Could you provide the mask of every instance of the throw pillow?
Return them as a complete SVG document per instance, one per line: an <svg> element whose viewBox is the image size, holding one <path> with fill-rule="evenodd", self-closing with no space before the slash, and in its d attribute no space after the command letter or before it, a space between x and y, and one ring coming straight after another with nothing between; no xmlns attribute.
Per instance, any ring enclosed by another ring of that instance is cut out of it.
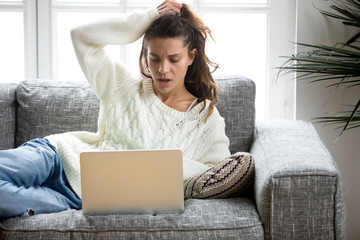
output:
<svg viewBox="0 0 360 240"><path fill-rule="evenodd" d="M192 198L204 199L217 198L224 198L235 194L237 195L246 190L252 182L254 174L254 159L250 153L242 152L238 152L223 160L213 167L204 173L193 177L186 181L184 185L184 195L185 199Z"/></svg>

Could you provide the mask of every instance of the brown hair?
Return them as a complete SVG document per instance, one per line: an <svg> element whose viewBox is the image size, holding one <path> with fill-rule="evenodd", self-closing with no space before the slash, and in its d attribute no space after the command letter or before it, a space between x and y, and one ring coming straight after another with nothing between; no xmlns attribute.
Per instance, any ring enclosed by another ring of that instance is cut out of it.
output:
<svg viewBox="0 0 360 240"><path fill-rule="evenodd" d="M205 44L209 35L213 39L210 29L209 29L187 4L183 4L179 14L166 14L155 20L145 33L143 40L139 63L142 76L150 79L151 77L147 60L148 50L148 41L156 37L163 38L169 38L184 37L184 46L188 46L189 55L191 50L196 49L197 51L194 61L188 68L185 78L185 87L190 93L198 98L198 103L204 102L204 106L201 112L205 107L205 100L207 99L211 101L208 113L205 120L205 122L212 113L214 109L214 105L218 102L218 88L211 74L213 72L218 68L218 65L210 60L205 53ZM210 72L210 66L214 68L214 70Z"/></svg>

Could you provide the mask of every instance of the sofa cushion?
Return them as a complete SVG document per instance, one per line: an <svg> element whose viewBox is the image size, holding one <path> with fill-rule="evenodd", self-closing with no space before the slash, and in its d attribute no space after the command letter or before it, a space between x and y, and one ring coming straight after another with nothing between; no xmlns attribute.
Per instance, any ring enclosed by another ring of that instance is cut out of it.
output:
<svg viewBox="0 0 360 240"><path fill-rule="evenodd" d="M97 122L99 107L99 101L90 88L87 82L63 82L48 80L28 80L20 83L16 91L18 105L18 131L16 137L16 146L34 138L47 136L51 134L73 131L81 131L81 130L97 132Z"/></svg>
<svg viewBox="0 0 360 240"><path fill-rule="evenodd" d="M59 213L34 215L36 216L13 218L0 222L0 239L44 239L158 239L239 239L239 235L243 239L263 239L263 227L253 202L249 199L245 198L231 199L203 200L190 199L185 201L185 211L180 214L164 214L152 215L148 214L130 215L113 215L83 216L82 211L70 210Z"/></svg>
<svg viewBox="0 0 360 240"><path fill-rule="evenodd" d="M5 83L0 85L0 110L1 108L0 115L0 149L6 149L13 148L15 143L16 109L16 103L15 90L17 85L14 83Z"/></svg>
<svg viewBox="0 0 360 240"><path fill-rule="evenodd" d="M225 76L223 77L217 77L216 82L219 87L219 100L217 107L221 115L225 119L226 129L226 134L230 140L230 149L231 153L242 152L249 152L251 144L253 140L255 123L255 93L256 87L253 81L243 77L235 76L233 77Z"/></svg>

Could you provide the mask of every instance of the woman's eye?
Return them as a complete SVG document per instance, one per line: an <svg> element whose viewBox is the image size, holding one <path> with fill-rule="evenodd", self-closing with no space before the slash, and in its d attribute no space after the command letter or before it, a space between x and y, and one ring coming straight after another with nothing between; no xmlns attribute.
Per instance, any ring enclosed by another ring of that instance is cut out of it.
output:
<svg viewBox="0 0 360 240"><path fill-rule="evenodd" d="M153 62L159 62L160 60L156 58L151 58L149 59Z"/></svg>
<svg viewBox="0 0 360 240"><path fill-rule="evenodd" d="M173 63L175 63L179 61L178 59L171 59L170 61Z"/></svg>

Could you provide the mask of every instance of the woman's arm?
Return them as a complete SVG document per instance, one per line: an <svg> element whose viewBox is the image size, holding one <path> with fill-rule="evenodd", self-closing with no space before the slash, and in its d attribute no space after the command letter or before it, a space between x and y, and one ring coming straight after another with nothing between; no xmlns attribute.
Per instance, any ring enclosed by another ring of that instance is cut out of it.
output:
<svg viewBox="0 0 360 240"><path fill-rule="evenodd" d="M207 169L202 169L201 166L195 165L191 160L187 160L187 169L190 165L194 168L185 175L184 176L184 196L186 199L191 198L199 198L203 199L212 198L223 198L238 195L247 191L253 179L255 166L254 160L251 154L244 152L237 152L230 156L230 153L228 149L229 141L225 134L225 126L223 118L221 122L219 119L218 124L211 124L210 128L208 128L208 134L204 135L204 143L202 147L198 147L196 152L200 152L201 154L199 161L208 167ZM194 169L197 168L198 174Z"/></svg>
<svg viewBox="0 0 360 240"><path fill-rule="evenodd" d="M72 39L76 55L80 65L85 75L91 86L100 99L105 100L111 100L115 97L115 93L121 95L127 85L126 81L134 79L129 71L121 64L113 61L105 54L104 47L107 45L122 45L131 43L139 39L151 23L157 18L159 14L156 8L145 10L138 10L128 14L123 14L117 18L109 19L85 25L72 29L71 34Z"/></svg>
<svg viewBox="0 0 360 240"><path fill-rule="evenodd" d="M229 145L229 140L225 133L225 124L223 119L217 113L217 111L214 111L213 115L218 115L219 117L217 120L215 116L211 116L205 124L208 126L204 129L203 134L199 138L196 149L194 149L194 155L192 159L184 157L183 165L184 179L185 180L197 175L203 173L211 167L215 166L217 164L221 161L230 156Z"/></svg>
<svg viewBox="0 0 360 240"><path fill-rule="evenodd" d="M208 166L212 167L218 163L218 162L223 160L230 155L229 147L230 143L228 138L225 133L225 122L223 118L219 115L216 109L211 115L218 115L218 119L214 121L210 121L211 117L215 117L216 116L211 116L205 124L209 124L206 131L202 137L202 144L197 151L198 155L199 161Z"/></svg>
<svg viewBox="0 0 360 240"><path fill-rule="evenodd" d="M76 55L82 70L93 89L100 99L110 101L126 92L127 81L135 80L131 77L131 73L122 64L113 62L105 53L104 48L107 45L122 45L131 43L139 39L154 20L159 16L170 12L175 13L180 12L182 5L176 1L172 0L166 0L156 8L152 8L145 11L138 10L131 13L123 14L119 17L77 27L71 31L71 35Z"/></svg>

